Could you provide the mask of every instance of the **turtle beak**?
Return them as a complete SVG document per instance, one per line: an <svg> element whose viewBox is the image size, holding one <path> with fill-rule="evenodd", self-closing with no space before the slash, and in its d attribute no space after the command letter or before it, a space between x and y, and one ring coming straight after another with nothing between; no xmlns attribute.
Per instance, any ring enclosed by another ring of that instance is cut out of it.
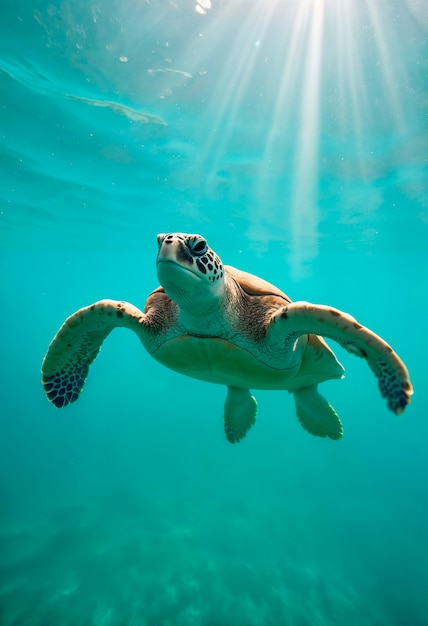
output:
<svg viewBox="0 0 428 626"><path fill-rule="evenodd" d="M161 235L157 237L160 244L156 263L158 279L164 289L171 299L182 304L189 298L192 291L201 280L199 274L196 269L193 258L188 248L184 239L175 233L174 235Z"/></svg>
<svg viewBox="0 0 428 626"><path fill-rule="evenodd" d="M157 259L157 266L163 262L172 262L188 270L193 271L194 259L189 250L183 237L176 234L171 234L167 235L161 234L158 237L158 241L159 249Z"/></svg>

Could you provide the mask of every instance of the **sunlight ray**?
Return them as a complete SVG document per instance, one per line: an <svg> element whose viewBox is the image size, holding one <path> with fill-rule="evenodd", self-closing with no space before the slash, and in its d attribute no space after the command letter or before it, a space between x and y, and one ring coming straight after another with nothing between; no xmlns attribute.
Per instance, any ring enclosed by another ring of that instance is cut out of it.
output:
<svg viewBox="0 0 428 626"><path fill-rule="evenodd" d="M262 218L271 224L275 223L277 229L281 230L287 226L287 222L285 212L282 217L275 214L275 209L266 201L272 193L272 179L280 172L284 179L290 170L293 148L289 144L292 134L288 129L293 126L292 116L294 111L299 109L301 97L299 95L299 82L301 67L299 60L305 57L306 51L306 43L303 35L307 27L308 14L307 5L301 4L296 14L290 41L284 40L278 49L278 59L274 73L278 78L278 85L274 100L272 119L267 135L258 190L259 203L265 208Z"/></svg>
<svg viewBox="0 0 428 626"><path fill-rule="evenodd" d="M372 27L373 27L374 39L378 53L378 58L379 70L378 74L382 82L381 89L384 97L384 101L388 103L389 116L396 130L400 133L406 132L406 117L404 113L402 104L398 95L401 87L406 84L406 80L403 74L403 65L399 54L397 54L397 47L389 45L394 28L390 16L388 25L385 24L386 16L377 9L375 3L366 0L366 5Z"/></svg>
<svg viewBox="0 0 428 626"><path fill-rule="evenodd" d="M335 80L339 96L336 111L339 123L336 128L337 135L348 136L352 134L356 158L350 166L354 172L356 167L364 180L368 175L362 142L365 128L365 124L370 117L370 104L368 100L368 89L365 83L363 66L361 34L362 27L361 18L353 8L337 0L335 4L334 19L334 31L336 35L334 53L337 74ZM357 23L359 28L354 28Z"/></svg>
<svg viewBox="0 0 428 626"><path fill-rule="evenodd" d="M318 247L318 213L317 209L318 195L319 120L320 116L320 73L322 54L322 46L323 16L324 6L322 2L317 2L314 6L310 20L308 38L308 50L304 72L300 120L295 162L291 200L291 276L299 277L304 270L304 263L316 256Z"/></svg>
<svg viewBox="0 0 428 626"><path fill-rule="evenodd" d="M211 125L212 131L205 144L203 160L207 169L214 177L228 148L235 127L242 112L242 106L253 78L255 64L259 55L259 45L270 23L273 6L260 13L258 3L244 16L244 22L241 31L236 38L234 45L229 54L230 63L225 67L218 82L218 88L222 95L215 103L215 113L212 115L213 104L210 108Z"/></svg>
<svg viewBox="0 0 428 626"><path fill-rule="evenodd" d="M213 4L196 40L190 41L184 57L186 61L178 64L193 76L206 76L216 86L207 99L202 82L194 88L197 95L201 94L201 126L206 130L193 174L203 173L204 179L193 199L193 203L223 201L230 206L231 224L236 219L246 220L246 238L261 249L279 241L290 256L294 276L303 275L308 262L317 255L319 232L320 181L325 173L336 183L336 197L356 181L370 183L382 167L377 157L382 137L404 132L409 123L408 105L402 96L406 82L398 50L392 46L391 32L397 27L398 17L411 20L406 3L400 13L391 8L383 12L367 0L356 2L340 0L261 0L253 1L224 0ZM375 202L361 202L361 211L373 213L382 201L382 190L378 186ZM345 220L358 209L349 197L342 208L333 207Z"/></svg>

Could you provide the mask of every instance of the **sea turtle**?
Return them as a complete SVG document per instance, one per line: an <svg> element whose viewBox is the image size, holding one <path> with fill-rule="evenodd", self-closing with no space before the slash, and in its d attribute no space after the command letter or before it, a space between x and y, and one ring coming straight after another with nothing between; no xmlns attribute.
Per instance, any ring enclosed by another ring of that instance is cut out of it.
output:
<svg viewBox="0 0 428 626"><path fill-rule="evenodd" d="M42 380L48 399L57 407L61 408L77 400L85 383L89 367L99 352L102 342L115 327L127 327L135 332L150 355L163 365L187 376L227 386L224 419L226 437L232 443L240 441L255 422L257 403L249 389L286 390L294 394L297 416L304 428L314 435L338 440L343 434L342 424L335 410L317 391L317 384L327 380L342 377L344 369L321 336L335 340L350 353L365 359L378 380L381 393L393 413L400 414L411 400L412 388L406 367L399 357L385 341L346 313L331 307L301 301L293 302L281 291L261 278L223 264L204 238L197 234L171 233L158 235L157 275L161 285L150 294L142 311L130 303L105 299L80 309L66 320L51 343L42 365Z"/></svg>

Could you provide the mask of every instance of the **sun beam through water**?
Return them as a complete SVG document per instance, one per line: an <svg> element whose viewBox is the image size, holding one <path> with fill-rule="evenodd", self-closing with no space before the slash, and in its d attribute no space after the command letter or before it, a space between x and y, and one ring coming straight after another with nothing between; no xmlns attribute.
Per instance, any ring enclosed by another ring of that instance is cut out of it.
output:
<svg viewBox="0 0 428 626"><path fill-rule="evenodd" d="M262 248L273 240L288 242L286 251L295 277L305 274L307 264L316 256L319 237L319 182L323 168L331 169L334 175L347 178L355 176L368 182L373 178L373 156L376 152L379 133L405 138L411 133L412 113L405 99L406 75L395 41L399 30L413 17L404 5L379 6L368 1L336 0L277 0L273 2L230 1L217 6L214 2L204 37L216 51L216 61L222 68L217 81L217 96L206 104L205 114L211 119L211 133L206 138L203 160L204 168L210 171L208 184L213 194L220 194L222 186L227 185L232 202L246 207L251 216L248 237ZM330 155L329 146L339 135L349 141L354 158L344 163L338 154ZM234 171L248 170L248 188L244 192L233 188ZM240 129L252 122L252 135L244 135ZM230 30L238 21L240 25L231 37ZM375 209L379 199L367 204ZM245 160L239 154L245 151Z"/></svg>

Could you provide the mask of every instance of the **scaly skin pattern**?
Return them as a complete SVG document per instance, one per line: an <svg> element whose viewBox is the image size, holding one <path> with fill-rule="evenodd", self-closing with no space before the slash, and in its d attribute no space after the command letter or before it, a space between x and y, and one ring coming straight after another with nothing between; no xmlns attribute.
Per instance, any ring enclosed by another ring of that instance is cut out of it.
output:
<svg viewBox="0 0 428 626"><path fill-rule="evenodd" d="M291 391L313 385L328 379L341 377L343 369L321 337L331 338L352 354L365 359L378 380L381 393L393 413L400 414L410 401L413 390L406 367L399 357L384 340L346 313L328 306L301 302L292 302L282 291L259 278L224 265L202 236L177 233L158 235L157 271L161 286L150 294L142 311L130 303L111 300L102 300L79 310L66 320L52 341L42 365L42 380L48 399L56 406L61 408L77 400L84 386L90 365L96 357L103 342L115 327L125 327L135 332L148 352L162 363L186 375L239 388L287 389ZM270 384L269 377L276 380Z"/></svg>

